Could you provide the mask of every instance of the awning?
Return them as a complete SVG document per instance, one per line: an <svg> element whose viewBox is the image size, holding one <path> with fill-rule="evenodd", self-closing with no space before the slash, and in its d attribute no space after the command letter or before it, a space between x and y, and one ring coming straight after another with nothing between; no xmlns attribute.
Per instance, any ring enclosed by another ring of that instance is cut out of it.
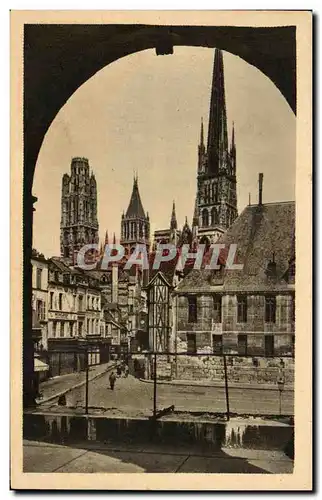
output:
<svg viewBox="0 0 322 500"><path fill-rule="evenodd" d="M34 359L34 371L36 372L40 372L47 371L49 370L49 366L45 363L40 360L41 359L35 358Z"/></svg>

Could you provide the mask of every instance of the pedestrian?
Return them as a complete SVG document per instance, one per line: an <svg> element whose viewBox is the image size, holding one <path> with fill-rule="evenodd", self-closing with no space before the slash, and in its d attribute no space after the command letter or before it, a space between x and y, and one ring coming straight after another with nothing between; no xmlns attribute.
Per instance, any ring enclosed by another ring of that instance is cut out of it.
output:
<svg viewBox="0 0 322 500"><path fill-rule="evenodd" d="M122 369L121 364L118 364L116 369L117 373L117 376L120 377L122 372Z"/></svg>
<svg viewBox="0 0 322 500"><path fill-rule="evenodd" d="M125 365L124 368L124 377L127 378L129 374L129 369L128 365Z"/></svg>
<svg viewBox="0 0 322 500"><path fill-rule="evenodd" d="M114 372L112 372L109 377L110 389L113 390L114 390L115 382L116 380L116 376Z"/></svg>

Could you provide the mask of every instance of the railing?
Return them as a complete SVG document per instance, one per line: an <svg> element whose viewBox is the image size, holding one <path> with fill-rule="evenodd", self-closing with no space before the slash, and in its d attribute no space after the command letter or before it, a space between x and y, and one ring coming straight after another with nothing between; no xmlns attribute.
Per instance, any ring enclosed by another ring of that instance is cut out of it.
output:
<svg viewBox="0 0 322 500"><path fill-rule="evenodd" d="M59 408L62 402L68 411L84 414L101 413L108 416L135 417L143 417L155 420L173 413L184 420L188 418L229 419L233 416L252 416L270 418L284 418L293 416L294 394L293 384L294 376L294 361L292 356L276 356L259 357L234 354L155 352L129 353L125 344L121 346L102 345L98 348L89 347L75 351L48 351L48 362L52 375L57 375L55 368L59 362L59 376L41 383L39 390L43 395L39 400L40 405L50 407L51 411ZM66 388L65 400L54 397L53 386L57 383L57 394L62 394ZM48 403L48 390L50 394Z"/></svg>

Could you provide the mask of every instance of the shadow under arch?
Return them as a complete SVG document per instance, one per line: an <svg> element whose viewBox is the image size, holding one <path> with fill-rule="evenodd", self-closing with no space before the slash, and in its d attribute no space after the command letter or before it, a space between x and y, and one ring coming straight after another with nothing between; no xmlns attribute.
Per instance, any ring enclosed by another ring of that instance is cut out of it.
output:
<svg viewBox="0 0 322 500"><path fill-rule="evenodd" d="M33 175L40 148L47 130L58 112L76 90L102 68L123 57L143 50L155 48L157 55L172 54L174 46L216 47L240 57L263 72L276 86L296 114L296 26L276 27L196 26L112 25L104 25L30 24L24 26L24 150L23 226L23 355L24 405L34 405L33 370L32 312L31 306L32 284L32 271L31 266L33 205L36 200L32 195Z"/></svg>

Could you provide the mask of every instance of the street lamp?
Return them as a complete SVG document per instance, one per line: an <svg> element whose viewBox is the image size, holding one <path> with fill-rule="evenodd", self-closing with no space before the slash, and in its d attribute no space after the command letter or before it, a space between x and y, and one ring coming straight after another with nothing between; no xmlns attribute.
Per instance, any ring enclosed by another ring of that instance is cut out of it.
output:
<svg viewBox="0 0 322 500"><path fill-rule="evenodd" d="M285 378L282 374L281 376L279 376L277 381L279 393L279 415L281 415L282 411L281 413L282 407L281 408L282 403L282 393L284 389L285 382Z"/></svg>

